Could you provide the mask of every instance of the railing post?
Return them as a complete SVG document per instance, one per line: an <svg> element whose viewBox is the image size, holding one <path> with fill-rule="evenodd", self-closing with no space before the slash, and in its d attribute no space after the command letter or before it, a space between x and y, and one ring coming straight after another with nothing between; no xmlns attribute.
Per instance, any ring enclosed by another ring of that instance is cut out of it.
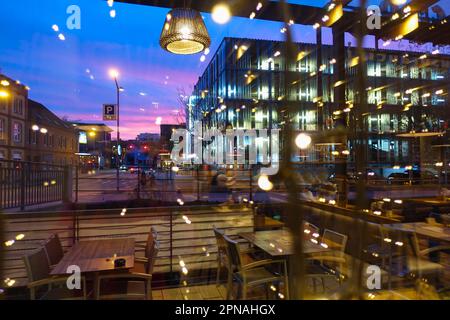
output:
<svg viewBox="0 0 450 320"><path fill-rule="evenodd" d="M20 169L21 177L21 183L20 206L20 210L23 211L25 210L25 184L26 180L25 178L25 174L26 168L25 170L26 164L24 163L22 163L21 170Z"/></svg>
<svg viewBox="0 0 450 320"><path fill-rule="evenodd" d="M199 169L200 165L197 165L197 201L200 201L200 190Z"/></svg>
<svg viewBox="0 0 450 320"><path fill-rule="evenodd" d="M63 203L70 203L72 202L73 182L73 178L72 167L68 165L64 167L63 184L63 192L62 199Z"/></svg>
<svg viewBox="0 0 450 320"><path fill-rule="evenodd" d="M137 200L140 200L140 191L141 181L142 175L141 177L142 172L141 174L141 169L138 163L137 178Z"/></svg>
<svg viewBox="0 0 450 320"><path fill-rule="evenodd" d="M75 203L78 203L79 183L79 168L78 164L75 168L76 172L75 170Z"/></svg>
<svg viewBox="0 0 450 320"><path fill-rule="evenodd" d="M253 199L253 189L252 191L253 187L253 169L252 165L249 165L250 168L249 173L249 185L250 189L249 194L249 201L252 201Z"/></svg>
<svg viewBox="0 0 450 320"><path fill-rule="evenodd" d="M170 214L170 245L169 249L170 253L170 272L172 275L173 269L173 212L171 209Z"/></svg>

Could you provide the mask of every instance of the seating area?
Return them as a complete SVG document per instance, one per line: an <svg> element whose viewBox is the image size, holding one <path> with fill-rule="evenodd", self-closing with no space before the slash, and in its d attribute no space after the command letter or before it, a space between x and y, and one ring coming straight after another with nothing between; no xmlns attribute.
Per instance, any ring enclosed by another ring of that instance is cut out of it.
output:
<svg viewBox="0 0 450 320"><path fill-rule="evenodd" d="M158 234L155 229L151 227L144 250L145 255L141 257L135 256L134 252L127 257L117 253L121 250L134 250L134 239L116 239L97 241L88 241L76 244L65 253L57 234L53 234L39 249L23 257L28 277L28 288L30 292L30 299L54 300L59 299L70 300L87 299L106 300L111 299L152 300L152 278L154 263L157 258L159 249ZM133 262L125 259L133 257ZM90 251L90 247L96 248Z"/></svg>
<svg viewBox="0 0 450 320"><path fill-rule="evenodd" d="M147 217L139 211L130 210L121 219L107 219L108 225L103 222L107 214L97 215L92 213L79 223L79 239L68 238L66 228L52 234L39 231L40 223L37 218L32 222L35 234L27 231L28 241L19 241L15 247L22 260L12 270L24 270L26 277L15 285L26 293L23 298L40 300L51 299L131 300L180 299L273 300L298 299L298 284L302 284L302 299L340 299L357 286L365 299L416 299L418 295L433 296L444 299L448 293L450 263L447 227L431 219L426 222L414 223L378 224L332 213L313 207L303 215L303 221L298 228L286 227L287 223L272 223L267 216L268 227L259 228L249 214L244 216L246 207L231 207L212 214L204 208L199 209L184 207L184 211L169 215L169 221L158 212ZM368 286L369 271L378 269L380 290ZM29 229L29 225L21 222L21 215L11 223L12 233L17 235L22 227ZM56 216L53 225L61 224ZM47 236L35 241L42 233Z"/></svg>

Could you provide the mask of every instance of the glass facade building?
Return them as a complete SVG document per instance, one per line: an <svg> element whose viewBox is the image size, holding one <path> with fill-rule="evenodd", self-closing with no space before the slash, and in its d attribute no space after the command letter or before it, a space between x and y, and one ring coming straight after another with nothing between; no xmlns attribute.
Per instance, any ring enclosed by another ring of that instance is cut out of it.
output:
<svg viewBox="0 0 450 320"><path fill-rule="evenodd" d="M289 115L298 131L314 132L333 129L339 126L354 128L355 111L358 106L356 95L358 60L356 48L346 47L344 60L336 55L334 46L296 43L297 57L288 65L285 58L286 42L229 38L225 38L196 85L188 114L190 127L195 120L202 121L206 127L244 129L283 129L289 106L297 111ZM367 86L366 90L369 113L364 115L368 146L368 161L375 166L392 166L426 162L419 153L442 152L440 149L418 151L421 145L443 144L448 126L448 104L450 56L401 51L366 49L366 62L363 71L367 73ZM335 147L328 145L324 153L317 150L307 159L327 161ZM345 69L345 77L339 77L337 70L338 65ZM338 88L346 98L335 99ZM352 149L350 136L346 147ZM285 83L285 76L289 75L289 84ZM305 157L297 161L305 161Z"/></svg>

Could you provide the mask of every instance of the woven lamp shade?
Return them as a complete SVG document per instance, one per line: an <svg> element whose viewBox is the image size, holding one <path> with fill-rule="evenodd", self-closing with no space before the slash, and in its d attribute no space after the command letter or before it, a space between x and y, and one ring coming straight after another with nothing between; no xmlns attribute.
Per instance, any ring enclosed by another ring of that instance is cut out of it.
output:
<svg viewBox="0 0 450 320"><path fill-rule="evenodd" d="M211 42L210 38L202 17L199 12L189 8L176 8L168 13L160 38L160 44L162 48L172 53L184 55L199 53L210 46Z"/></svg>

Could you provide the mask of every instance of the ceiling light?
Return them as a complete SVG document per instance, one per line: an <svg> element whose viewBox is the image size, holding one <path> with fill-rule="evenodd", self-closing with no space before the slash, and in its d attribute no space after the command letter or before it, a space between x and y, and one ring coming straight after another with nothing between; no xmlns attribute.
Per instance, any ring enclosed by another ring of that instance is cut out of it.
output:
<svg viewBox="0 0 450 320"><path fill-rule="evenodd" d="M168 16L170 15L170 22L168 28L164 27L160 37L160 44L162 48L172 53L177 54L185 55L198 53L210 47L211 41L202 17L198 11L188 8L176 8L171 11ZM168 22L166 17L166 26Z"/></svg>
<svg viewBox="0 0 450 320"><path fill-rule="evenodd" d="M213 21L219 24L225 24L229 22L231 18L231 13L229 8L228 5L224 4L219 4L215 6L214 6L212 10L212 17Z"/></svg>

